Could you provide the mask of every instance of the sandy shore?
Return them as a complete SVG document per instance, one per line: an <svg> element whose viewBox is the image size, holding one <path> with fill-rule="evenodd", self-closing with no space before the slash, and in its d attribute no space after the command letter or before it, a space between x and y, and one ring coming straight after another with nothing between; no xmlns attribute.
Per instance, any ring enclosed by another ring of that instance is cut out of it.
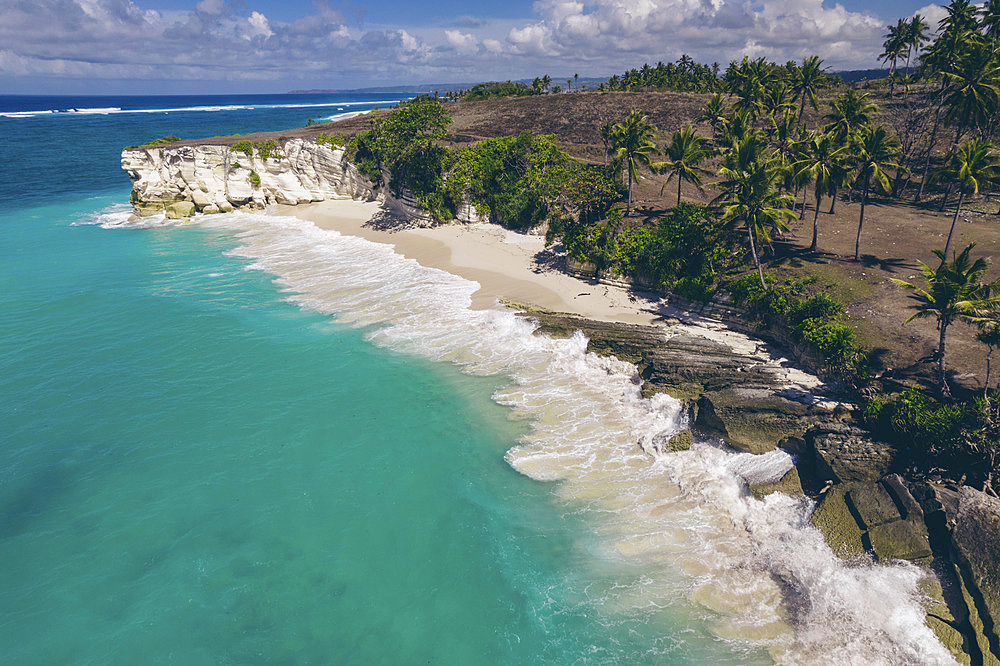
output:
<svg viewBox="0 0 1000 666"><path fill-rule="evenodd" d="M498 301L509 301L596 320L662 326L667 339L677 334L693 334L724 344L736 353L752 355L759 359L763 367L775 375L781 385L798 393L797 400L811 403L821 399L812 392L823 386L821 380L796 368L778 353L757 340L727 328L722 322L679 311L669 305L658 294L635 292L623 288L575 278L557 268L557 258L545 249L544 237L514 232L491 224L445 225L432 228L416 228L387 223L378 219L379 203L348 200L333 200L305 205L270 207L269 213L294 216L323 228L394 246L395 251L425 266L441 269L477 282L481 287L473 296L472 307L482 309L496 307Z"/></svg>
<svg viewBox="0 0 1000 666"><path fill-rule="evenodd" d="M574 278L550 265L556 258L544 248L544 237L514 232L491 224L447 225L431 228L397 228L371 221L379 210L378 203L337 200L305 205L279 206L273 212L310 221L320 227L394 246L395 251L426 266L441 269L480 283L480 290L473 295L473 308L491 308L500 299L560 312L575 313L592 319L651 325L664 319L669 310L657 295L634 294L622 288Z"/></svg>

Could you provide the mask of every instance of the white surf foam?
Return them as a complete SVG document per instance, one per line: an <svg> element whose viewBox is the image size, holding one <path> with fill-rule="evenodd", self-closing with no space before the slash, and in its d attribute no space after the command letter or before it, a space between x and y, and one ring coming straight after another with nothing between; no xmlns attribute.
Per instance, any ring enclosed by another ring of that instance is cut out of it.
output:
<svg viewBox="0 0 1000 666"><path fill-rule="evenodd" d="M387 105L399 103L400 99L389 100L342 102L306 103L284 104L249 104L207 105L179 107L140 109L131 109L116 107L77 108L28 111L0 112L0 117L16 119L23 118L31 118L39 115L54 114L62 114L78 116L83 115L143 114L190 112L208 112L271 109L320 108L371 105Z"/></svg>
<svg viewBox="0 0 1000 666"><path fill-rule="evenodd" d="M378 325L366 335L377 344L461 365L467 373L509 376L510 382L494 398L533 422L531 432L505 456L511 466L534 479L558 482L555 491L570 511L587 511L598 537L593 557L601 562L640 565L646 574L599 591L587 591L597 613L650 613L676 605L679 594L701 606L717 637L767 648L776 662L786 664L952 664L953 659L925 625L917 585L923 573L913 565L846 564L836 557L808 521L812 503L776 493L760 501L747 492L745 481L779 478L791 461L781 452L758 457L733 452L713 442L696 441L689 452L658 454L651 444L683 427L680 402L665 395L644 400L634 365L589 354L582 334L563 341L533 335L534 325L503 309L476 311L469 308L477 284L395 254L391 247L327 231L293 218L238 213L203 218L203 224L235 230L240 244L233 254L251 259L251 267L273 273L293 302L355 326Z"/></svg>

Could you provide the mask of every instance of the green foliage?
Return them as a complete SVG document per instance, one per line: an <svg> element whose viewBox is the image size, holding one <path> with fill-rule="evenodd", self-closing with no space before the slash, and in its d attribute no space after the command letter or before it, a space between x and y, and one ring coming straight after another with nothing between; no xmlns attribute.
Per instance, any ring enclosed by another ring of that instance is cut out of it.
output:
<svg viewBox="0 0 1000 666"><path fill-rule="evenodd" d="M266 160L272 157L279 159L283 156L278 143L276 140L264 140L266 141L255 142L254 146L262 160Z"/></svg>
<svg viewBox="0 0 1000 666"><path fill-rule="evenodd" d="M238 169L242 168L242 165L241 164L237 162L233 162L231 165L231 168L234 169Z"/></svg>
<svg viewBox="0 0 1000 666"><path fill-rule="evenodd" d="M249 140L241 140L231 145L230 150L234 152L239 152L245 154L247 157L252 159L253 155L253 146Z"/></svg>
<svg viewBox="0 0 1000 666"><path fill-rule="evenodd" d="M315 143L319 145L327 145L334 149L344 147L348 144L349 140L348 136L341 135L321 134L315 137Z"/></svg>
<svg viewBox="0 0 1000 666"><path fill-rule="evenodd" d="M502 98L516 96L527 96L532 94L532 90L526 85L522 83L512 83L510 80L505 82L490 82L480 83L465 91L461 94L461 99L465 101L473 101Z"/></svg>
<svg viewBox="0 0 1000 666"><path fill-rule="evenodd" d="M718 77L719 67L718 63L708 65L697 63L689 56L685 54L675 63L666 63L659 62L654 66L645 63L641 68L628 69L621 76L613 75L602 89L614 91L626 91L649 90L689 92L715 92L721 90L721 83Z"/></svg>
<svg viewBox="0 0 1000 666"><path fill-rule="evenodd" d="M954 457L961 449L973 415L967 403L940 402L913 387L894 397L874 397L865 404L862 415L866 424L877 437L908 449L914 458L923 459L928 466L941 457Z"/></svg>
<svg viewBox="0 0 1000 666"><path fill-rule="evenodd" d="M173 135L169 135L141 144L140 147L144 147L164 145L170 144L177 141L182 140L178 137Z"/></svg>
<svg viewBox="0 0 1000 666"><path fill-rule="evenodd" d="M251 170L248 176L248 180L253 187L259 187L261 183L261 179L259 175L255 170Z"/></svg>
<svg viewBox="0 0 1000 666"><path fill-rule="evenodd" d="M820 356L831 374L856 382L864 382L869 372L868 354L859 346L855 329L836 320L843 314L843 306L822 293L802 298L806 286L803 282L793 281L778 285L771 274L764 275L767 288L761 285L758 274L750 273L732 282L727 286L734 303L746 308L757 321L760 327L787 331L793 339L808 343Z"/></svg>
<svg viewBox="0 0 1000 666"><path fill-rule="evenodd" d="M383 173L389 173L389 185L394 195L400 196L405 188L412 193L420 206L439 219L449 219L454 216L455 202L448 194L444 181L444 173L450 162L449 152L434 143L444 137L451 120L441 103L431 96L421 96L401 103L387 114L376 117L370 130L354 136L347 144L348 151L358 169L377 187L385 185Z"/></svg>
<svg viewBox="0 0 1000 666"><path fill-rule="evenodd" d="M455 158L454 165L448 175L449 189L456 200L466 193L480 214L489 215L492 221L514 229L533 227L547 218L554 221L575 216L586 221L600 218L621 195L618 186L610 172L602 167L586 165L570 158L558 149L552 136L533 136L527 132L515 137L510 136L488 139L462 150Z"/></svg>

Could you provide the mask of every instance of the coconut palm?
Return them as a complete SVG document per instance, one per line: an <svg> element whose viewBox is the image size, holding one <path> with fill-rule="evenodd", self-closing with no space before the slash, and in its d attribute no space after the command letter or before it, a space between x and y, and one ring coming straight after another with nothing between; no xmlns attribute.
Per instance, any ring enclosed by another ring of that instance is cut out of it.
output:
<svg viewBox="0 0 1000 666"><path fill-rule="evenodd" d="M883 44L883 52L879 55L879 59L884 62L889 64L890 96L893 94L894 89L896 69L898 60L902 58L906 48L905 42L908 35L908 23L902 19L898 19L896 26L887 26L888 33L885 36L885 41Z"/></svg>
<svg viewBox="0 0 1000 666"><path fill-rule="evenodd" d="M651 167L652 157L656 152L656 147L653 141L653 136L656 130L645 115L633 110L623 121L615 126L612 139L612 144L616 149L615 158L620 162L627 173L628 181L628 197L627 212L631 208L633 189L633 182L640 179L639 166Z"/></svg>
<svg viewBox="0 0 1000 666"><path fill-rule="evenodd" d="M996 39L997 35L1000 34L1000 0L987 0L982 7L981 11L980 26L984 34L990 38L991 47L995 47Z"/></svg>
<svg viewBox="0 0 1000 666"><path fill-rule="evenodd" d="M944 122L949 125L957 125L955 144L969 127L987 128L991 119L1000 107L1000 66L988 44L968 44L953 70L945 73L947 83L945 105L947 109Z"/></svg>
<svg viewBox="0 0 1000 666"><path fill-rule="evenodd" d="M818 109L817 92L826 86L828 82L821 59L814 55L803 59L802 65L796 68L792 81L792 88L794 92L800 99L800 106L798 116L799 121L801 121L807 98L814 109Z"/></svg>
<svg viewBox="0 0 1000 666"><path fill-rule="evenodd" d="M911 18L906 27L905 36L905 43L907 48L906 63L906 76L909 76L911 56L915 52L918 54L924 43L928 40L927 33L929 26L920 14L914 14Z"/></svg>
<svg viewBox="0 0 1000 666"><path fill-rule="evenodd" d="M940 266L935 269L920 261L922 275L928 286L927 291L905 281L896 279L892 280L911 291L911 297L916 303L912 306L918 311L905 322L920 318L935 317L937 321L939 340L937 351L938 377L941 393L950 399L951 393L946 380L945 346L948 327L958 319L972 323L983 320L985 311L996 306L998 299L994 285L982 284L981 279L990 265L981 257L971 262L971 253L976 243L972 243L950 262L942 250L937 249L933 252L940 260Z"/></svg>
<svg viewBox="0 0 1000 666"><path fill-rule="evenodd" d="M889 190L889 180L886 169L895 170L901 168L892 161L899 153L899 142L887 133L884 126L873 128L865 126L858 134L854 146L854 151L857 161L857 181L862 185L862 198L854 260L859 261L860 241L865 211L870 189L873 183L884 191Z"/></svg>
<svg viewBox="0 0 1000 666"><path fill-rule="evenodd" d="M728 119L726 113L726 104L721 94L715 93L702 110L698 118L698 122L706 121L710 123L716 133L721 132L728 124Z"/></svg>
<svg viewBox="0 0 1000 666"><path fill-rule="evenodd" d="M992 355L995 349L1000 346L1000 322L996 317L996 313L989 313L986 319L977 323L979 330L976 337L978 341L986 345L989 350L986 357L986 373L983 390L983 396L984 400L989 400L989 387L991 376L991 367Z"/></svg>
<svg viewBox="0 0 1000 666"><path fill-rule="evenodd" d="M1000 177L1000 155L993 151L991 142L974 139L962 144L951 154L945 167L937 173L938 180L949 180L959 187L959 199L944 250L945 255L949 252L957 222L965 196L978 194L981 186L986 186Z"/></svg>
<svg viewBox="0 0 1000 666"><path fill-rule="evenodd" d="M829 122L823 129L827 132L832 132L840 141L845 141L857 130L862 126L869 124L878 107L871 101L867 92L858 93L855 89L851 89L839 96L831 102L831 112L824 117Z"/></svg>
<svg viewBox="0 0 1000 666"><path fill-rule="evenodd" d="M750 252L762 286L767 289L757 247L757 241L770 243L773 233L789 229L787 222L796 216L790 208L792 197L776 192L775 183L781 174L775 159L760 158L737 169L724 165L719 169L724 180L717 184L724 192L714 201L722 207L723 221L741 224L747 235Z"/></svg>
<svg viewBox="0 0 1000 666"><path fill-rule="evenodd" d="M669 173L668 177L661 188L661 195L666 186L673 178L677 177L677 205L681 204L681 183L686 180L702 190L701 176L710 172L698 166L708 155L705 148L704 139L696 134L692 126L687 125L674 132L670 144L663 150L667 160L657 165L661 173Z"/></svg>
<svg viewBox="0 0 1000 666"><path fill-rule="evenodd" d="M828 133L822 134L813 134L806 139L800 158L793 165L793 170L798 174L806 174L815 184L815 206L812 241L809 251L813 252L817 251L818 233L818 218L822 196L832 195L836 187L844 182L847 172L845 158L846 145L838 145L834 136Z"/></svg>

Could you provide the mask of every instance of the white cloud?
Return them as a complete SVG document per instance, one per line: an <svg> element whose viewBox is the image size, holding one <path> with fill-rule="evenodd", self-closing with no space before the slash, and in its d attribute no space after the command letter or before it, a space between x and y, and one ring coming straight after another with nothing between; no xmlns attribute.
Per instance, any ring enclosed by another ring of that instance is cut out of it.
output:
<svg viewBox="0 0 1000 666"><path fill-rule="evenodd" d="M224 0L202 0L196 4L197 10L203 13L211 15L218 15L222 13L224 8Z"/></svg>
<svg viewBox="0 0 1000 666"><path fill-rule="evenodd" d="M947 16L947 12L945 8L936 4L929 4L917 10L915 13L921 15L926 23L930 26L930 32L936 32L940 21Z"/></svg>
<svg viewBox="0 0 1000 666"><path fill-rule="evenodd" d="M875 67L887 21L868 14L848 11L840 5L824 6L823 0L538 0L533 19L517 20L490 18L464 19L448 28L370 23L349 25L343 14L320 0L309 14L288 22L271 19L239 2L200 0L195 9L154 11L143 6L154 0L0 0L0 83L12 77L70 76L92 78L196 80L269 80L293 87L336 87L387 82L470 81L530 77L546 72L558 77L574 71L584 75L608 74L647 62L670 61L687 52L698 61L726 63L743 55L761 55L781 61L817 53L833 68ZM918 10L933 27L942 10L935 4Z"/></svg>
<svg viewBox="0 0 1000 666"><path fill-rule="evenodd" d="M445 30L447 40L460 54L467 55L478 52L479 41L473 35L456 30Z"/></svg>
<svg viewBox="0 0 1000 666"><path fill-rule="evenodd" d="M257 37L262 37L265 39L272 36L274 34L270 27L269 21L266 16L256 11L253 11L247 21L249 28L244 35L246 39L251 39Z"/></svg>

